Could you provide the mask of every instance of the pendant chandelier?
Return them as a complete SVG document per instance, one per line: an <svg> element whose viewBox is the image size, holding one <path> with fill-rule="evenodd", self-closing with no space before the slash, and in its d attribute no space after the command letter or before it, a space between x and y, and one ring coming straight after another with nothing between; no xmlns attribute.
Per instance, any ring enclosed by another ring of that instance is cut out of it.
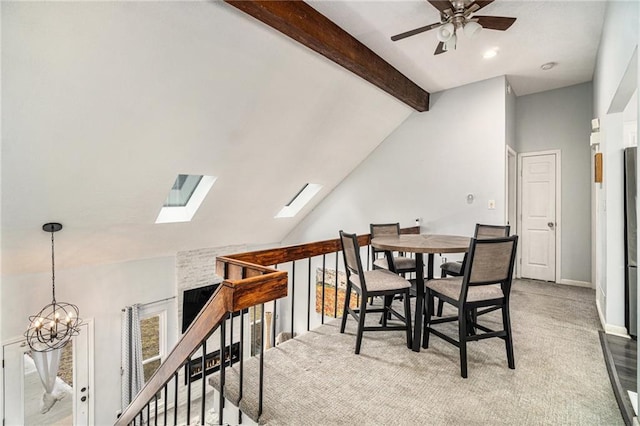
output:
<svg viewBox="0 0 640 426"><path fill-rule="evenodd" d="M46 352L64 347L70 340L74 336L79 335L79 327L82 322L78 315L79 311L76 305L68 303L56 301L55 294L55 268L54 245L54 233L62 229L61 223L48 223L42 226L43 231L51 233L52 288L52 302L44 307L38 314L29 317L30 325L25 334L28 344L32 351L41 352Z"/></svg>

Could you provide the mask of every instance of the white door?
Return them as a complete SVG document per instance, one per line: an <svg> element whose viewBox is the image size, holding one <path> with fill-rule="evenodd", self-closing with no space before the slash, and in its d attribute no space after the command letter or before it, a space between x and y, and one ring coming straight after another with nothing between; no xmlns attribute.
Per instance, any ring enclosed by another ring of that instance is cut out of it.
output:
<svg viewBox="0 0 640 426"><path fill-rule="evenodd" d="M63 350L62 360L53 394L59 399L43 414L43 396L44 390L30 354L30 350L25 340L3 346L4 376L3 386L5 425L67 425L82 426L90 424L89 378L91 377L89 358L89 339L88 324L81 325L81 332Z"/></svg>
<svg viewBox="0 0 640 426"><path fill-rule="evenodd" d="M521 252L521 262L520 275L524 278L552 281L556 281L556 232L557 228L556 207L556 167L557 155L553 153L540 155L521 155L521 162L521 234L520 238Z"/></svg>

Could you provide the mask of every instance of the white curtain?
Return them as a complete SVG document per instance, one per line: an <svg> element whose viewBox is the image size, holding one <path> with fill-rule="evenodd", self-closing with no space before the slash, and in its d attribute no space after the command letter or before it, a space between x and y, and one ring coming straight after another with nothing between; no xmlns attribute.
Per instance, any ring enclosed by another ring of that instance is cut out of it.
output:
<svg viewBox="0 0 640 426"><path fill-rule="evenodd" d="M41 412L44 413L48 412L55 403L64 396L64 394L54 393L55 386L62 353L62 348L59 348L44 352L32 351L31 355L45 392L43 394L42 399Z"/></svg>
<svg viewBox="0 0 640 426"><path fill-rule="evenodd" d="M143 367L142 362L142 350L141 335L139 315L139 306L135 305L123 308L122 319L122 365L121 370L122 380L121 384L122 388L122 401L121 405L123 410L127 407L141 389L144 383Z"/></svg>

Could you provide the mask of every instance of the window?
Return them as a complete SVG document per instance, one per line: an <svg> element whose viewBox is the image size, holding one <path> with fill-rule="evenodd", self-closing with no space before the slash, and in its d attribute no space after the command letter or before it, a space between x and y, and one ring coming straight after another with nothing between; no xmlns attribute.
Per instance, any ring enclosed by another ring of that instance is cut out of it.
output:
<svg viewBox="0 0 640 426"><path fill-rule="evenodd" d="M155 223L165 223L186 222L190 221L193 217L216 180L215 176L193 175L179 174L175 180L165 200Z"/></svg>
<svg viewBox="0 0 640 426"><path fill-rule="evenodd" d="M278 213L274 218L286 218L293 217L322 189L322 185L311 183L307 183L296 194Z"/></svg>
<svg viewBox="0 0 640 426"><path fill-rule="evenodd" d="M164 312L157 313L141 316L140 324L141 328L142 354L144 377L146 383L159 367L165 354L165 337L166 333L165 329Z"/></svg>

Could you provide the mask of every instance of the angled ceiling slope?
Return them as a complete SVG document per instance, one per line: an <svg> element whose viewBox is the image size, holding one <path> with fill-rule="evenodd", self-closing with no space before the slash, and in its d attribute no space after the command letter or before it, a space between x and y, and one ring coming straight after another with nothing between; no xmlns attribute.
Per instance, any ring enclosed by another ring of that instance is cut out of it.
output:
<svg viewBox="0 0 640 426"><path fill-rule="evenodd" d="M176 255L177 251L236 245L263 245L277 243L414 110L352 73L220 1L208 2L2 2L2 276L50 271L51 262L43 223L54 221L65 225L65 232L56 243L56 264L60 271L83 266ZM190 222L154 224L177 174L218 176L215 184ZM322 184L320 193L294 218L273 219L277 213L306 182Z"/></svg>
<svg viewBox="0 0 640 426"><path fill-rule="evenodd" d="M284 1L224 0L229 4L261 21L331 60L390 94L420 112L429 110L429 94L368 48L337 25L303 1Z"/></svg>

